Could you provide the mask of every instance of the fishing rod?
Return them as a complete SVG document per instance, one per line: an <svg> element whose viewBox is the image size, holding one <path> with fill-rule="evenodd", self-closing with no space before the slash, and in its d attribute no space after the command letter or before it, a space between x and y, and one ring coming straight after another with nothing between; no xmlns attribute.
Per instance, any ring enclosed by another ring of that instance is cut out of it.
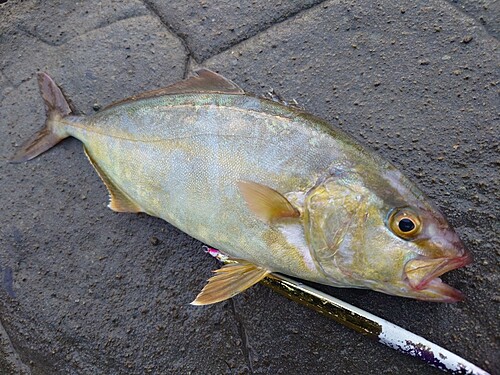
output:
<svg viewBox="0 0 500 375"><path fill-rule="evenodd" d="M308 307L331 319L387 346L401 353L417 358L438 369L454 374L490 375L488 372L442 347L426 339L388 321L329 295L299 281L280 274L272 273L259 283L268 287L289 299ZM204 250L215 258L224 263L229 263L233 262L225 255L215 249L204 246Z"/></svg>

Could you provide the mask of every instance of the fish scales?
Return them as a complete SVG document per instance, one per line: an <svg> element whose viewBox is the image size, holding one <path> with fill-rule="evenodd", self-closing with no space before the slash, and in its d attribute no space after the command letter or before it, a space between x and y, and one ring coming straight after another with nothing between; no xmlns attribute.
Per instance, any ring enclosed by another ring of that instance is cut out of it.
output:
<svg viewBox="0 0 500 375"><path fill-rule="evenodd" d="M391 165L347 135L318 118L295 108L247 94L234 83L204 68L189 79L160 90L140 94L113 104L92 116L74 116L58 86L44 72L38 76L41 92L48 109L45 127L18 150L12 161L21 162L35 157L66 137L73 136L82 142L88 157L110 192L110 208L122 212L144 212L164 219L193 237L219 250L237 262L223 267L211 279L193 303L198 304L214 303L234 296L274 271L333 286L367 288L390 294L432 301L454 302L463 299L461 293L441 281L440 274L470 263L470 255L444 217L416 186Z"/></svg>
<svg viewBox="0 0 500 375"><path fill-rule="evenodd" d="M280 239L280 232L272 229L249 214L246 204L240 198L236 182L240 180L257 180L283 191L308 190L332 163L346 156L345 152L333 151L343 146L331 136L329 129L313 128L309 120L294 116L294 112L288 113L274 103L250 96L228 95L186 95L175 98L147 99L140 102L125 104L123 108L112 107L94 116L69 118L67 132L84 143L87 151L112 180L130 195L146 213L163 218L198 240L211 244L230 256L268 265L272 270L289 274L293 270L300 270L299 277L312 278L310 268L305 266L300 252L290 260L290 264L283 263L283 259L288 259L295 247L283 238L283 243L273 243L273 251L269 252L269 237ZM304 143L310 145L304 154L297 155L297 148L301 149ZM227 236L227 232L240 234L237 242ZM281 251L287 251L287 257L275 256ZM323 153L326 148L332 150L327 154Z"/></svg>

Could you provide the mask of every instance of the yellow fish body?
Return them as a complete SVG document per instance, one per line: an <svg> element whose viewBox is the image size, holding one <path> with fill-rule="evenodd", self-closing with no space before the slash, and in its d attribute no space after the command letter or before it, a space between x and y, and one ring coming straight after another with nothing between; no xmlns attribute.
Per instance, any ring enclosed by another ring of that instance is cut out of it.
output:
<svg viewBox="0 0 500 375"><path fill-rule="evenodd" d="M35 157L69 135L84 143L85 152L110 192L110 209L121 212L142 212L162 218L193 237L219 250L238 262L221 268L197 297L194 304L209 304L229 298L251 286L273 271L337 287L368 288L391 294L433 301L453 302L462 299L461 293L441 282L438 276L470 262L470 257L456 234L436 207L408 180L391 165L363 147L347 135L314 116L276 102L248 95L232 82L204 68L189 79L163 89L141 94L114 104L91 116L75 116L55 83L44 72L39 75L41 92L48 109L48 117L44 128L19 149L12 162L21 162Z"/></svg>

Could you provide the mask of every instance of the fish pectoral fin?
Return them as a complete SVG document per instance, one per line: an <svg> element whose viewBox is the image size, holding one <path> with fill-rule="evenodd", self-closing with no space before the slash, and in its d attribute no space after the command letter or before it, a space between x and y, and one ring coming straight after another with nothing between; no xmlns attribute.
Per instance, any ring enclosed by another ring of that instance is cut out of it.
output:
<svg viewBox="0 0 500 375"><path fill-rule="evenodd" d="M240 261L225 265L221 268L214 271L216 275L210 278L205 286L192 303L192 305L206 305L220 302L233 297L247 289L260 281L268 275L270 271L254 265L245 261Z"/></svg>
<svg viewBox="0 0 500 375"><path fill-rule="evenodd" d="M92 165L105 185L107 189L109 194L110 200L108 207L114 211L119 212L129 212L134 213L143 212L140 206L135 203L121 190L117 187L114 183L107 175L98 164L91 156L87 149L84 147L85 154Z"/></svg>
<svg viewBox="0 0 500 375"><path fill-rule="evenodd" d="M300 217L299 211L281 194L275 190L264 185L249 181L238 181L238 187L249 208L258 218L267 223L270 223L281 218L296 218Z"/></svg>

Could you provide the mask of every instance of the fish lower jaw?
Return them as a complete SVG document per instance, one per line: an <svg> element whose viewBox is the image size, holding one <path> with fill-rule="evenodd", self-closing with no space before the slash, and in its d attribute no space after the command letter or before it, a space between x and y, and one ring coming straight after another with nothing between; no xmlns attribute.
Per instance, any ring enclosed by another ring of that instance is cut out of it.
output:
<svg viewBox="0 0 500 375"><path fill-rule="evenodd" d="M456 289L445 283L438 277L437 277L425 283L427 284L421 289L413 288L415 294L415 298L426 301L451 303L458 302L464 300L464 297L463 293Z"/></svg>
<svg viewBox="0 0 500 375"><path fill-rule="evenodd" d="M454 258L420 259L409 261L405 267L406 279L410 290L419 295L416 298L423 300L445 302L455 302L463 300L464 296L461 292L442 282L439 276L450 271L464 266L471 263L471 256L467 253L462 256Z"/></svg>

